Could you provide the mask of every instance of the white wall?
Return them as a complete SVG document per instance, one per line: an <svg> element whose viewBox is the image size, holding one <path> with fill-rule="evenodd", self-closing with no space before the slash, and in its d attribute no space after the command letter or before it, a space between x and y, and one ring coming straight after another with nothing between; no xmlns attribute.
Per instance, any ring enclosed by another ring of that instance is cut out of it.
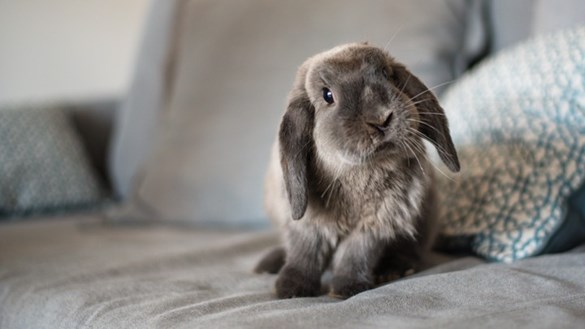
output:
<svg viewBox="0 0 585 329"><path fill-rule="evenodd" d="M149 1L145 0L0 0L0 103L29 101L91 99L106 96L120 95L126 91L129 81Z"/></svg>

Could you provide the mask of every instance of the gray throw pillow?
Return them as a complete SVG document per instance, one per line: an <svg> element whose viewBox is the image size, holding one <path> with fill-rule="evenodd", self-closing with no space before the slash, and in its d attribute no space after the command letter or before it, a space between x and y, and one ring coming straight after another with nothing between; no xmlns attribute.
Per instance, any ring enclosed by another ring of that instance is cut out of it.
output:
<svg viewBox="0 0 585 329"><path fill-rule="evenodd" d="M30 215L38 215L50 212L60 212L94 205L103 200L105 195L102 186L89 162L79 138L63 108L30 106L10 107L4 106L0 111L0 218L14 218Z"/></svg>
<svg viewBox="0 0 585 329"><path fill-rule="evenodd" d="M387 48L392 55L406 64L431 87L452 80L455 57L461 46L466 22L466 0L436 1L409 0L399 1L280 1L262 0L240 1L215 0L211 1L185 1L177 3L176 27L162 28L153 37L167 36L161 47L172 47L167 52L156 50L156 54L166 53L165 68L152 76L165 80L166 95L164 101L159 98L151 104L159 104L158 116L154 116L150 107L126 106L117 133L114 172L124 173L116 183L121 195L130 190L132 210L118 213L118 217L143 217L219 226L254 226L267 224L262 208L263 178L280 117L297 68L309 56L342 43L364 41ZM133 154L146 145L152 150L129 179L124 163L136 164L135 158L124 161L125 154ZM136 123L144 121L144 115L160 120L155 133L145 134ZM152 89L133 90L132 99L160 94ZM156 81L149 83L151 87L160 84ZM144 79L135 82L146 84Z"/></svg>

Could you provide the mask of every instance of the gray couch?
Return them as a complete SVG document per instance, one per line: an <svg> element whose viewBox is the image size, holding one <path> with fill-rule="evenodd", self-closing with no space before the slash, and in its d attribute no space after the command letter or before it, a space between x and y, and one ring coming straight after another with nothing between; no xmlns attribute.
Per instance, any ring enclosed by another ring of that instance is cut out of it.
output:
<svg viewBox="0 0 585 329"><path fill-rule="evenodd" d="M291 327L378 328L510 328L585 328L585 245L560 254L540 256L510 264L488 263L474 256L434 254L431 258L435 266L402 280L386 284L343 301L327 297L276 300L272 292L275 276L253 274L254 265L269 248L278 244L278 234L270 230L261 208L262 177L284 100L296 68L305 57L336 43L365 38L388 49L432 86L456 78L477 61L534 34L584 21L572 6L567 14L546 15L556 1L474 2L465 1L427 2L417 1L371 2L368 8L350 1L334 1L281 3L259 0L244 2L180 0L154 0L132 86L118 108L117 102L107 102L75 112L75 121L98 169L110 183L119 204L103 211L0 223L0 328L287 328ZM242 153L230 138L255 147ZM322 19L328 15L339 20L335 23ZM209 156L222 162L201 161ZM320 35L309 36L321 28Z"/></svg>

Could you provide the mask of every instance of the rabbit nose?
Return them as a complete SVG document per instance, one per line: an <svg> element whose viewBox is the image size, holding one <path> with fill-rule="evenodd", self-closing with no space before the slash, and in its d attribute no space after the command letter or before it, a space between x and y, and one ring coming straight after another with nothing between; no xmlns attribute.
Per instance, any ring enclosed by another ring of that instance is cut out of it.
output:
<svg viewBox="0 0 585 329"><path fill-rule="evenodd" d="M393 116L393 112L390 112L386 117L383 122L378 121L376 122L367 122L368 125L374 128L378 131L382 133L384 133L388 130L390 126L390 122L392 121Z"/></svg>

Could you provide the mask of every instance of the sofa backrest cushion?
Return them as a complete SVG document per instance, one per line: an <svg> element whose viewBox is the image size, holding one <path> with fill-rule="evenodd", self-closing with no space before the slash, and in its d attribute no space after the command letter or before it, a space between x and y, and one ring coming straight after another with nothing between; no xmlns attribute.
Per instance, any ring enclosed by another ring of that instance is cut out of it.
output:
<svg viewBox="0 0 585 329"><path fill-rule="evenodd" d="M342 43L364 41L386 48L395 57L406 64L431 87L454 79L453 70L455 56L460 50L467 17L467 0L435 1L412 0L396 1L315 1L303 0L280 2L265 0L238 1L218 0L165 1L156 1L152 19L162 17L166 24L157 25L157 19L148 31L132 89L118 125L112 164L118 192L133 202L147 207L146 216L172 220L215 225L255 225L265 222L262 207L263 179L281 114L297 68L307 57Z"/></svg>
<svg viewBox="0 0 585 329"><path fill-rule="evenodd" d="M492 42L491 52L496 52L508 47L515 45L519 42L538 35L547 33L551 33L558 30L575 26L585 23L585 2L581 0L520 0L508 1L488 0L487 13L488 20L486 26Z"/></svg>

